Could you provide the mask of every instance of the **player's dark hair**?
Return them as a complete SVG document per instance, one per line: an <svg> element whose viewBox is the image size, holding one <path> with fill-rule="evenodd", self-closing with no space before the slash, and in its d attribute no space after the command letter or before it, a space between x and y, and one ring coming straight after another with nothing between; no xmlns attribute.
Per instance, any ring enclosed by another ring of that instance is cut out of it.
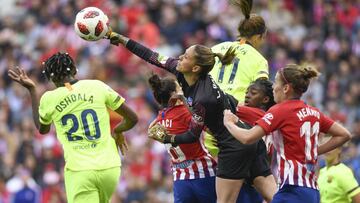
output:
<svg viewBox="0 0 360 203"><path fill-rule="evenodd" d="M73 60L69 54L68 53L64 53L58 52L46 60L43 64L45 67L43 71L43 72L47 79L53 81L54 83L58 83L63 82L66 77L75 75L77 71Z"/></svg>
<svg viewBox="0 0 360 203"><path fill-rule="evenodd" d="M276 104L274 100L273 92L273 88L272 87L273 83L270 80L262 78L259 78L250 84L250 86L255 86L259 87L261 91L262 91L265 96L269 97L269 100L264 107L266 108L264 110L266 111L274 105Z"/></svg>
<svg viewBox="0 0 360 203"><path fill-rule="evenodd" d="M295 92L299 96L303 95L302 94L302 93L306 92L310 83L311 79L317 77L320 73L315 69L311 67L303 67L296 64L287 64L285 68L281 68L278 72L279 75L284 84L291 84L291 85Z"/></svg>
<svg viewBox="0 0 360 203"><path fill-rule="evenodd" d="M240 22L238 27L238 31L241 38L242 37L248 38L254 35L259 34L264 34L266 31L266 27L264 19L260 16L255 14L250 14L252 9L252 4L253 4L252 0L230 0L230 2L239 8L245 17L245 19Z"/></svg>
<svg viewBox="0 0 360 203"><path fill-rule="evenodd" d="M195 45L194 51L195 55L194 56L195 60L195 64L200 66L201 67L200 76L206 76L212 69L215 64L215 57L218 57L222 64L228 64L232 62L235 56L235 49L231 47L227 51L224 55L220 53L213 53L211 49L211 48L201 45Z"/></svg>
<svg viewBox="0 0 360 203"><path fill-rule="evenodd" d="M171 96L171 93L176 91L176 86L175 79L173 78L168 77L164 78L160 78L158 75L154 74L148 79L148 83L150 84L155 100L163 107L166 107L168 104L169 100Z"/></svg>

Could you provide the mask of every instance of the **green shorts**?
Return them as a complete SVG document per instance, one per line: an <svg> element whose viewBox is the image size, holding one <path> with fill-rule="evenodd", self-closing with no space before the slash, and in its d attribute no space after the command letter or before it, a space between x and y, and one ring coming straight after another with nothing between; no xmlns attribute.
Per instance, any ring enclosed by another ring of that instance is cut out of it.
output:
<svg viewBox="0 0 360 203"><path fill-rule="evenodd" d="M118 183L121 171L120 167L114 167L109 169L99 170L73 171L68 169L65 169L64 173L66 194L68 203L108 203Z"/></svg>

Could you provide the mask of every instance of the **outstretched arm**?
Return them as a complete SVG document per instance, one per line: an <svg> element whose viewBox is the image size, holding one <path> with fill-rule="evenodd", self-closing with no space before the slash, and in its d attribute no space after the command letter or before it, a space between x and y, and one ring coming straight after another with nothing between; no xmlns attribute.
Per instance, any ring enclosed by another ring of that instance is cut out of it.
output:
<svg viewBox="0 0 360 203"><path fill-rule="evenodd" d="M106 34L109 39L111 44L118 46L120 44L121 44L131 52L147 62L156 66L164 69L174 74L177 74L176 67L178 63L178 59L173 58L160 55L159 53L155 52L141 44L122 35L115 32L110 31Z"/></svg>
<svg viewBox="0 0 360 203"><path fill-rule="evenodd" d="M50 130L50 125L44 125L40 123L39 118L39 99L37 94L36 87L35 83L29 78L24 70L20 68L17 68L14 70L9 69L8 74L11 79L17 82L26 88L29 92L31 97L32 107L32 112L34 124L41 134L45 134L49 132Z"/></svg>
<svg viewBox="0 0 360 203"><path fill-rule="evenodd" d="M256 142L257 140L261 139L261 137L265 135L265 131L259 126L257 125L248 130L249 129L244 129L237 126L236 124L237 122L241 122L238 117L233 114L230 110L225 110L224 113L224 121L223 121L225 126L231 134L233 136L242 143L245 144L252 144Z"/></svg>

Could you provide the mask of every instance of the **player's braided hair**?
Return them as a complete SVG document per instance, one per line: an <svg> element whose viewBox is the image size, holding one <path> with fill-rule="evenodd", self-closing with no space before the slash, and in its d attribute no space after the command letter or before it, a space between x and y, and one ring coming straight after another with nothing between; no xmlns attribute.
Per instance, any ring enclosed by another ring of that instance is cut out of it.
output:
<svg viewBox="0 0 360 203"><path fill-rule="evenodd" d="M240 22L238 28L238 32L239 30L240 37L244 37L248 38L258 34L264 34L266 31L266 27L264 19L260 16L255 14L251 14L252 7L253 3L252 0L230 0L231 3L239 8L245 17L245 19Z"/></svg>
<svg viewBox="0 0 360 203"><path fill-rule="evenodd" d="M166 107L168 104L169 100L171 96L171 93L176 91L176 86L175 79L168 77L164 78L160 78L158 75L154 74L148 79L148 81L149 83L153 92L153 94L156 100L162 107Z"/></svg>
<svg viewBox="0 0 360 203"><path fill-rule="evenodd" d="M254 85L260 87L260 88L264 95L269 97L269 101L268 102L265 106L265 108L264 110L266 111L274 105L276 104L274 100L273 92L273 88L272 87L273 83L270 80L262 78L260 78L256 80L250 85Z"/></svg>
<svg viewBox="0 0 360 203"><path fill-rule="evenodd" d="M64 53L58 52L42 63L45 67L43 71L43 73L49 81L50 80L51 80L55 83L63 82L66 77L69 76L73 76L75 75L77 71L73 60L69 54L68 53Z"/></svg>

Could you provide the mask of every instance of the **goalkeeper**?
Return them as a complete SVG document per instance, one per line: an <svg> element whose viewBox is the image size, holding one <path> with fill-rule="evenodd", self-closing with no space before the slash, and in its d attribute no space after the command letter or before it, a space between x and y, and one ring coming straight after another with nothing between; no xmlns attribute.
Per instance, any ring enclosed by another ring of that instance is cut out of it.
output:
<svg viewBox="0 0 360 203"><path fill-rule="evenodd" d="M231 2L240 8L245 17L239 24L238 28L239 36L238 40L230 42L223 42L212 47L213 52L225 53L230 48L235 48L236 52L235 51L236 56L232 64L224 65L217 59L213 69L209 73L224 92L233 96L238 100L241 105L244 101L246 91L250 84L259 78L268 79L268 64L266 59L258 51L265 39L267 30L264 19L260 16L255 14L250 14L252 7L252 0L232 0ZM265 188L270 185L275 185L274 178L267 173L269 167L260 160L266 159L266 151L263 147L258 147L257 152L257 158L253 165L251 171L264 172L262 173L257 173L255 177L251 177L258 186L258 191L261 191L262 196L269 201L272 199L272 195L268 196L270 188ZM212 156L216 157L219 151L215 144L216 142L214 137L205 132L205 145ZM264 146L263 140L259 140L258 146ZM248 190L253 191L251 194L257 194L250 186ZM271 187L271 193L276 192L273 191L275 187ZM254 195L254 200L258 197ZM245 188L248 187L245 183ZM240 194L239 199L242 199Z"/></svg>
<svg viewBox="0 0 360 203"><path fill-rule="evenodd" d="M202 128L204 122L200 120L189 111L180 86L174 78L168 78L160 79L158 75L153 75L148 80L156 100L160 104L162 108L159 112L158 116L150 126L149 131L149 137L165 144L165 146L171 158L174 184L174 203L189 202L212 203L216 202L215 179L216 161L204 149L203 145L198 138L194 136L189 140L183 140L190 137L180 135L192 128L201 132ZM185 142L189 144L173 144L176 143L183 143Z"/></svg>

